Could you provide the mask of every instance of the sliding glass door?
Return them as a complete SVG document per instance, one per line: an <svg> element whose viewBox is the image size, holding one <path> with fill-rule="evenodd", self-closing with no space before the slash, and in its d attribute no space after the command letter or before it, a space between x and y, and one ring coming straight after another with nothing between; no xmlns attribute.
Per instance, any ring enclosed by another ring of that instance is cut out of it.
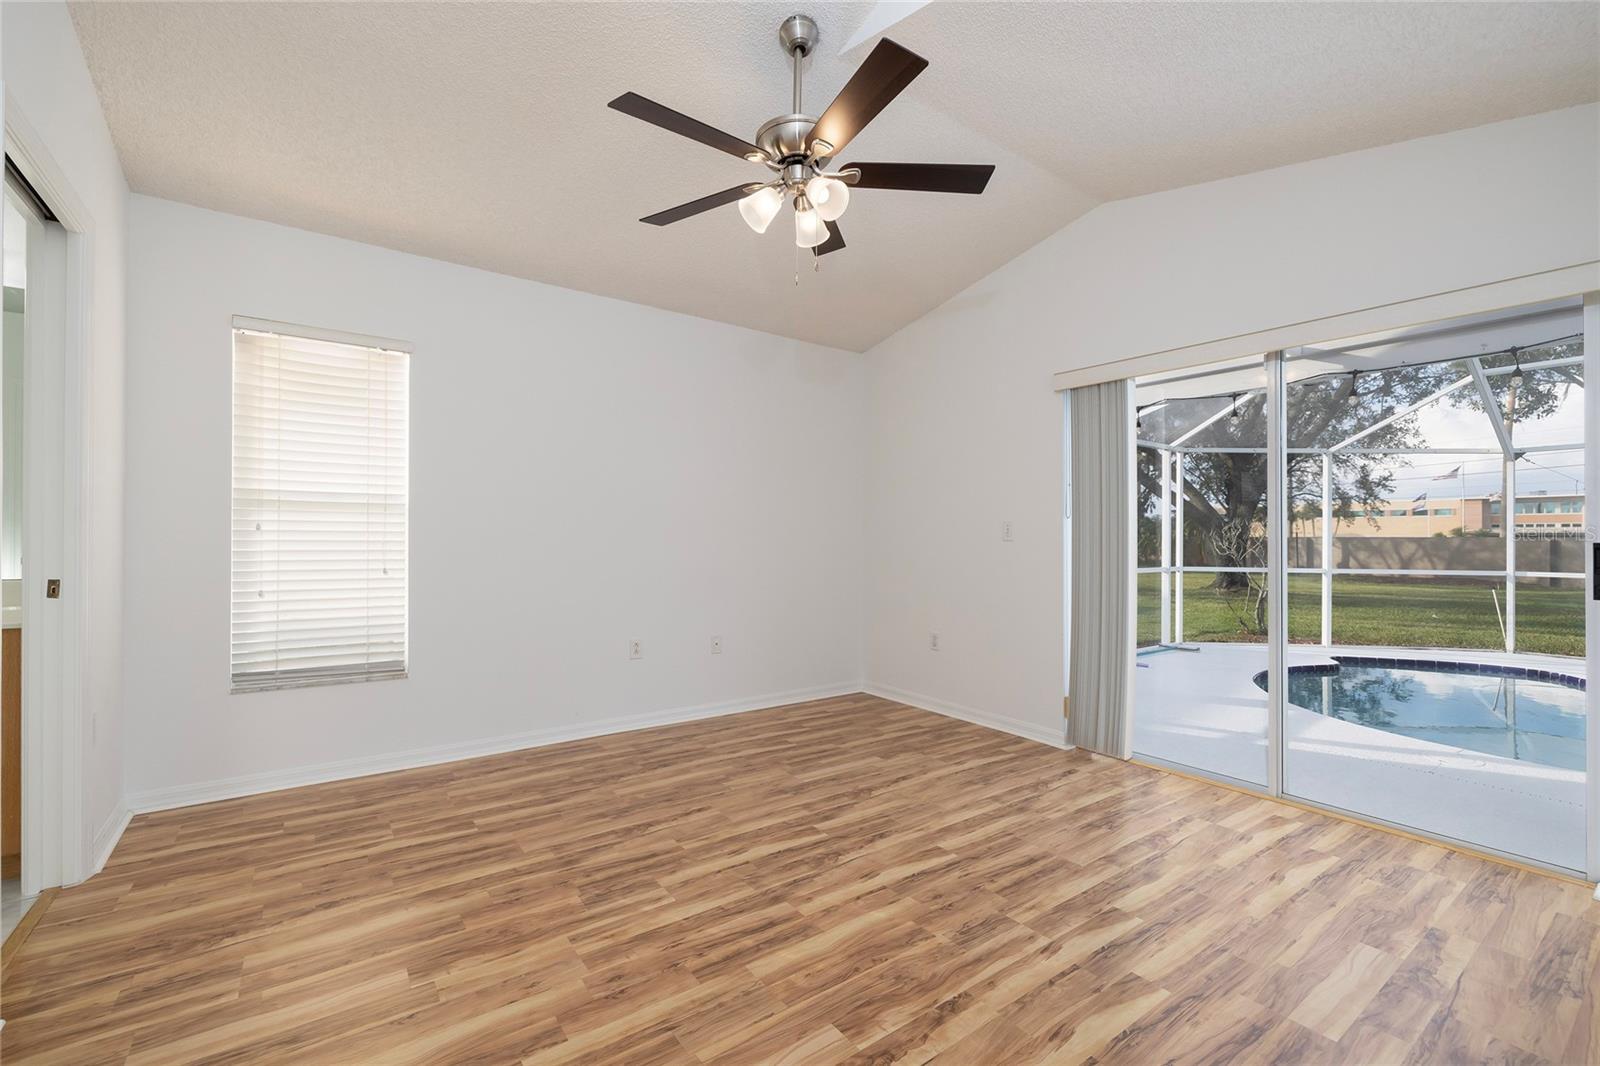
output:
<svg viewBox="0 0 1600 1066"><path fill-rule="evenodd" d="M1362 337L1140 380L1138 386L1139 645L1133 731L1135 755L1544 865L1580 872L1591 868L1588 818L1592 712L1587 694L1588 532L1585 486L1591 422L1585 399L1584 307L1573 299Z"/></svg>
<svg viewBox="0 0 1600 1066"><path fill-rule="evenodd" d="M1266 375L1260 358L1212 367L1177 380L1138 384L1136 430L1138 465L1138 654L1135 675L1134 751L1145 757L1261 787L1268 785L1267 637L1270 614L1266 531L1268 515Z"/></svg>
<svg viewBox="0 0 1600 1066"><path fill-rule="evenodd" d="M1290 663L1284 714L1284 793L1555 867L1585 869L1586 713L1584 682L1584 379L1581 305L1527 309L1324 346L1291 356L1288 410L1294 463L1309 469L1289 490L1318 514L1309 539L1329 551L1316 559L1319 582L1329 586L1326 650ZM1328 491L1312 494L1312 468L1328 470Z"/></svg>

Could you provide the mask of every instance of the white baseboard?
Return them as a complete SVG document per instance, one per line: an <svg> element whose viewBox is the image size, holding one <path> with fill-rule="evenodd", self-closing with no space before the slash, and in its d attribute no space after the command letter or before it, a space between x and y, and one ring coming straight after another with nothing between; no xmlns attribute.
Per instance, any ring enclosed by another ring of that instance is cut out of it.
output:
<svg viewBox="0 0 1600 1066"><path fill-rule="evenodd" d="M1032 723L993 712L979 710L884 685L869 682L864 689L867 693L897 702L1063 749L1070 747L1065 740L1064 719L1059 733Z"/></svg>
<svg viewBox="0 0 1600 1066"><path fill-rule="evenodd" d="M91 877L101 871L129 823L134 812L125 805L119 804L96 833L91 846L90 863L84 878Z"/></svg>
<svg viewBox="0 0 1600 1066"><path fill-rule="evenodd" d="M357 758L137 792L127 796L126 809L132 814L172 809L303 786L403 770L612 734L861 693L864 687L858 682L768 694L746 699L610 718L568 726Z"/></svg>

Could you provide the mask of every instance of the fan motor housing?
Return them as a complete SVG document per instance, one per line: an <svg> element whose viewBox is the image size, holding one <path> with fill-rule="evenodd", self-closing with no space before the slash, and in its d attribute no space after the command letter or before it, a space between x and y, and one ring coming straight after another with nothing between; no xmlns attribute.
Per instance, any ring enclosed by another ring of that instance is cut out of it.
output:
<svg viewBox="0 0 1600 1066"><path fill-rule="evenodd" d="M813 117L801 114L791 114L776 117L763 124L756 134L755 144L776 163L795 157L805 158L807 140L817 120Z"/></svg>

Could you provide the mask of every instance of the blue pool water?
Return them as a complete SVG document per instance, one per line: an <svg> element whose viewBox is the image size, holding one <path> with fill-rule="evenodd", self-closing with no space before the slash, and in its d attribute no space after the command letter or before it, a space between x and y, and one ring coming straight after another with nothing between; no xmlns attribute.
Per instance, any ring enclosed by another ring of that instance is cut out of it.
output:
<svg viewBox="0 0 1600 1066"><path fill-rule="evenodd" d="M1297 707L1376 729L1464 749L1566 769L1585 769L1585 693L1573 685L1549 680L1437 669L1372 665L1343 661L1338 668L1291 668L1288 679L1288 701Z"/></svg>

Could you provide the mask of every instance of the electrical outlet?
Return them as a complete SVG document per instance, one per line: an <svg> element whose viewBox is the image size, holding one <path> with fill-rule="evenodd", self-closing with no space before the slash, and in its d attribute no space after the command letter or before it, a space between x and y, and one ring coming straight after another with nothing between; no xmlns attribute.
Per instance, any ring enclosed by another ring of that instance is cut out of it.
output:
<svg viewBox="0 0 1600 1066"><path fill-rule="evenodd" d="M642 658L642 644L640 640L634 639L629 642L629 658L636 660Z"/></svg>
<svg viewBox="0 0 1600 1066"><path fill-rule="evenodd" d="M711 637L711 646L710 650L712 655L717 655L722 653L722 638L718 636Z"/></svg>
<svg viewBox="0 0 1600 1066"><path fill-rule="evenodd" d="M1005 542L1010 542L1013 540L1012 523L1009 519L1001 522L1001 539Z"/></svg>
<svg viewBox="0 0 1600 1066"><path fill-rule="evenodd" d="M940 645L940 638L938 632L930 633L929 645L930 650L935 652L939 651Z"/></svg>

